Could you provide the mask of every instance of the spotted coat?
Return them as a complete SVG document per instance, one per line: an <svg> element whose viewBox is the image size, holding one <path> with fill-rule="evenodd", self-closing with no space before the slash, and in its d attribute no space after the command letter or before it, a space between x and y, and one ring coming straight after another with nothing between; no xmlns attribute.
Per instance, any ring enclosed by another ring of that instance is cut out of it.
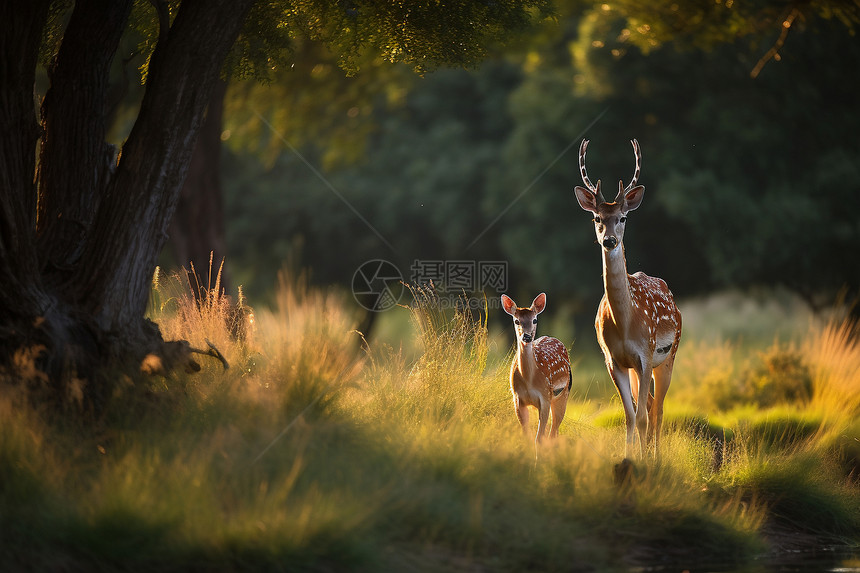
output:
<svg viewBox="0 0 860 573"><path fill-rule="evenodd" d="M529 434L529 410L532 406L538 410L539 420L535 441L540 442L548 428L550 437L556 436L564 416L572 384L572 374L567 349L559 339L546 336L536 338L537 316L544 310L546 303L546 293L540 293L530 307L519 307L506 295L502 295L502 306L506 313L512 316L517 337L517 350L512 361L510 375L510 386L516 415L525 434Z"/></svg>
<svg viewBox="0 0 860 573"><path fill-rule="evenodd" d="M561 341L555 338L544 336L537 339L534 343L534 356L537 367L554 393L562 389L570 383L570 373L571 369L567 349Z"/></svg>
<svg viewBox="0 0 860 573"><path fill-rule="evenodd" d="M641 311L645 321L649 326L649 348L661 354L665 354L671 351L672 357L676 353L681 332L681 315L676 305L672 294L664 280L659 278L649 276L640 271L632 275L628 275L629 290L633 307ZM665 344L658 347L657 342L658 335L664 335L671 333L671 346Z"/></svg>
<svg viewBox="0 0 860 573"><path fill-rule="evenodd" d="M630 334L635 334L632 339L647 340L647 353L652 356L652 365L656 366L670 356L674 358L680 341L681 331L681 314L665 281L639 272L628 276L628 285L631 307L630 323L626 325L618 324L619 317L613 314L607 294L602 299L595 322L599 342L608 361L613 355L622 367L635 368L635 363L624 360L623 356L632 356L629 348L616 346L631 339ZM632 332L623 333L620 328L629 328Z"/></svg>

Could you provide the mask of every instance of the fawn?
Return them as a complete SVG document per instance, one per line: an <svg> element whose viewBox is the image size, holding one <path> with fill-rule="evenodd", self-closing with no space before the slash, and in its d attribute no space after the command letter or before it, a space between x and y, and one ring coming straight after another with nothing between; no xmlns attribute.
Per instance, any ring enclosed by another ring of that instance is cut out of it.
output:
<svg viewBox="0 0 860 573"><path fill-rule="evenodd" d="M546 293L540 293L529 308L519 308L509 296L502 295L501 300L504 311L513 317L514 327L517 339L517 351L511 365L510 382L516 414L525 434L529 433L529 406L535 407L539 413L539 422L535 443L540 443L544 437L551 410L552 416L551 438L557 436L560 425L564 417L572 383L572 374L568 353L563 343L555 338L544 336L536 339L537 317L546 307Z"/></svg>

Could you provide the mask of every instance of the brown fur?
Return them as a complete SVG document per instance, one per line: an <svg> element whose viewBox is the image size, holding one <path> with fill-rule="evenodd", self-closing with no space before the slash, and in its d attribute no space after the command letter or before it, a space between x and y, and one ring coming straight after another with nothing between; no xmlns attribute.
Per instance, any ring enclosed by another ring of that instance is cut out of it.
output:
<svg viewBox="0 0 860 573"><path fill-rule="evenodd" d="M622 181L614 202L606 202L600 190L600 181L593 187L587 177L584 163L586 140L580 149L580 170L587 188L575 187L575 193L581 208L594 214L595 233L602 248L604 291L595 322L597 337L605 358L608 371L616 386L625 411L626 429L626 457L630 457L637 428L639 432L641 454L652 440L658 455L663 411L663 403L670 384L674 361L681 335L681 315L665 282L639 272L633 275L627 273L623 237L628 212L635 210L641 204L645 187L638 184L640 154L638 144L633 140L636 157L636 168L633 179L625 188ZM655 394L649 395L652 381Z"/></svg>
<svg viewBox="0 0 860 573"><path fill-rule="evenodd" d="M535 442L540 443L544 437L551 414L550 438L557 436L560 425L564 417L571 387L572 375L568 353L563 343L554 338L545 336L535 340L537 315L545 308L546 296L541 292L530 307L519 308L509 296L502 295L503 309L513 317L517 343L517 352L511 364L510 381L515 411L525 434L529 433L529 407L537 408L539 415L539 422Z"/></svg>

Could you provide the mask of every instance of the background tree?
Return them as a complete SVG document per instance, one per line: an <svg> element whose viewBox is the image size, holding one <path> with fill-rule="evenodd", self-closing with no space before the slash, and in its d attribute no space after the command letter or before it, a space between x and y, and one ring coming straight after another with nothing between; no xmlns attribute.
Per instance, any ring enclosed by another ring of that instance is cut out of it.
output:
<svg viewBox="0 0 860 573"><path fill-rule="evenodd" d="M251 0L146 2L126 0L81 0L73 5L38 0L29 3L3 2L0 80L0 170L3 174L0 210L0 306L2 363L10 366L14 353L24 346L41 351L41 366L55 383L55 395L63 394L62 380L69 376L89 378L107 361L140 358L148 352L168 356L156 327L143 318L152 273L190 163L192 151L207 105L225 66L239 75L255 76L288 53L289 38L302 35L325 43L338 54L341 65L354 70L366 47L375 47L389 61L401 61L423 70L444 63L466 65L483 57L484 45L514 29L528 25L539 2L524 2L409 5L380 2L255 2ZM128 22L143 23L144 44L151 47L144 69L145 91L134 123L120 151L105 143L109 70ZM32 97L40 46L47 52L49 87L41 104L41 133L36 122ZM33 157L40 142L38 164Z"/></svg>
<svg viewBox="0 0 860 573"><path fill-rule="evenodd" d="M842 287L860 293L860 277L843 255L860 247L860 235L850 209L856 199L860 154L854 134L858 128L849 78L859 56L851 19L823 18L819 9L796 18L782 49L753 79L750 74L780 35L779 11L763 3L756 12L741 8L742 27L732 17L701 21L693 14L684 16L712 41L696 45L684 33L652 35L662 11L652 11L648 22L614 4L560 5L558 19L530 40L496 56L472 74L448 69L417 81L395 107L376 106L371 117L379 127L367 140L364 155L353 165L326 165L325 150L308 143L297 148L396 249L389 248L290 151L277 159L270 173L257 165L253 178L241 172L249 158L230 156L226 199L234 216L228 229L231 244L238 245L234 267L249 290L259 292L274 282L257 274L263 268L277 269L289 255L312 269L317 282L348 285L355 268L366 259L385 258L396 262L407 279L413 260L508 260L512 287L524 297L550 283L587 330L600 294L599 265L590 228L576 206L571 189L579 179L575 151L582 136L592 139L589 171L609 186L632 172L629 138L638 137L644 152L643 177L648 195L629 234L629 266L664 276L682 298L723 288L782 284L801 294L816 306L830 304Z"/></svg>
<svg viewBox="0 0 860 573"><path fill-rule="evenodd" d="M227 84L224 80L216 84L208 104L205 117L193 151L187 175L182 187L176 209L168 231L170 245L175 261L186 269L191 286L212 289L208 279L208 273L221 271L220 284L225 291L231 291L229 268L220 264L227 255L223 198L221 183L221 138L223 131L223 107ZM195 295L203 294L195 289ZM214 268L210 270L210 259Z"/></svg>

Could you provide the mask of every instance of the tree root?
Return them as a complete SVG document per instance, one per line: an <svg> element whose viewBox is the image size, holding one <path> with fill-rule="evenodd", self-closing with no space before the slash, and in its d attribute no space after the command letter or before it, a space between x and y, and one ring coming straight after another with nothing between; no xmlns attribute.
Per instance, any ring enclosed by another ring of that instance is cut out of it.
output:
<svg viewBox="0 0 860 573"><path fill-rule="evenodd" d="M145 374L166 376L169 372L182 368L188 374L201 371L201 365L190 356L195 353L216 358L221 362L225 370L229 369L229 364L220 351L206 338L206 342L209 347L206 351L191 347L187 341L181 340L177 341L163 342L159 349L146 355L141 362L140 371Z"/></svg>
<svg viewBox="0 0 860 573"><path fill-rule="evenodd" d="M61 307L55 307L35 319L8 323L0 327L0 385L17 388L23 391L33 403L49 405L60 410L74 409L92 414L94 419L98 419L120 387L135 385L135 371L142 376L169 376L175 371L200 372L202 368L193 354L208 356L219 361L226 371L230 364L212 341L206 340L207 348L194 348L186 341L163 341L158 325L146 319L123 336L102 331L90 321Z"/></svg>
<svg viewBox="0 0 860 573"><path fill-rule="evenodd" d="M229 369L229 365L227 361L221 353L208 339L204 339L210 349L206 350L202 350L190 347L190 352L214 357L219 360L222 364L225 371Z"/></svg>

